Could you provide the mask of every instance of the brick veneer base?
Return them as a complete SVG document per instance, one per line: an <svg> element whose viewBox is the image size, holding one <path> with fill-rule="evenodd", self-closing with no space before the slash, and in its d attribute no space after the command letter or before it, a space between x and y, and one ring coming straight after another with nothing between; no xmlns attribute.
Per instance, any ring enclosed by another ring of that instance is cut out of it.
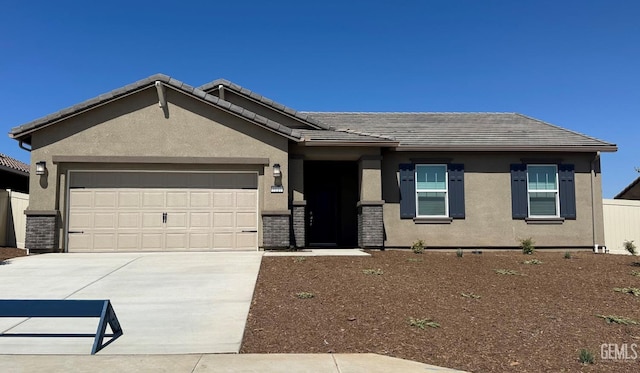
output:
<svg viewBox="0 0 640 373"><path fill-rule="evenodd" d="M380 204L363 204L358 207L358 245L362 248L382 248L384 245L384 234L383 211L383 206Z"/></svg>
<svg viewBox="0 0 640 373"><path fill-rule="evenodd" d="M26 230L25 247L33 252L40 253L57 251L58 247L58 230L56 226L57 220L57 214L35 215L28 214L26 221Z"/></svg>
<svg viewBox="0 0 640 373"><path fill-rule="evenodd" d="M290 244L290 222L291 216L288 214L284 215L262 215L263 231L263 247L266 249L289 248Z"/></svg>
<svg viewBox="0 0 640 373"><path fill-rule="evenodd" d="M306 205L292 205L292 236L293 242L290 243L296 247L305 247L306 231Z"/></svg>

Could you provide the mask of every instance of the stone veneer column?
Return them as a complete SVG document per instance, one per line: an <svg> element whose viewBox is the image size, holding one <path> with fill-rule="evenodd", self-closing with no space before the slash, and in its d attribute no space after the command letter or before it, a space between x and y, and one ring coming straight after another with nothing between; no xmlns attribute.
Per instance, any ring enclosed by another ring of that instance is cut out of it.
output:
<svg viewBox="0 0 640 373"><path fill-rule="evenodd" d="M291 231L290 227L291 213L290 211L277 211L273 212L265 211L262 214L263 242L263 249L288 249L290 246L290 239Z"/></svg>
<svg viewBox="0 0 640 373"><path fill-rule="evenodd" d="M358 203L358 245L362 248L384 248L384 233L383 210L384 201L362 201Z"/></svg>
<svg viewBox="0 0 640 373"><path fill-rule="evenodd" d="M58 211L36 211L24 210L27 216L26 223L26 230L25 247L32 252L39 253L53 252L58 251L59 243L59 236L57 227L58 217Z"/></svg>
<svg viewBox="0 0 640 373"><path fill-rule="evenodd" d="M293 242L291 242L292 245L298 248L305 246L306 236L306 201L293 201L292 204L292 233Z"/></svg>

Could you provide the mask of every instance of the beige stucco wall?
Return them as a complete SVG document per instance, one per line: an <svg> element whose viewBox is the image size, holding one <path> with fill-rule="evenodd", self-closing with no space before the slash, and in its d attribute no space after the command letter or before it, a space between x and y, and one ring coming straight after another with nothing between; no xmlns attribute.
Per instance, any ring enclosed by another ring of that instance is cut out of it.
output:
<svg viewBox="0 0 640 373"><path fill-rule="evenodd" d="M592 247L594 240L599 244L603 244L603 229L601 203L601 179L599 173L593 179L594 198L597 211L592 211L592 181L591 164L595 154L542 154L484 153L480 156L476 153L439 153L431 154L421 153L387 152L384 156L382 169L385 231L387 239L385 243L387 247L406 246L419 239L424 240L429 247L514 247L518 245L518 239L532 237L538 247ZM400 219L399 202L399 181L398 168L400 163L410 163L410 158L429 158L464 164L465 170L465 195L466 219L453 219L450 224L417 224L411 219ZM566 220L561 224L528 224L523 220L512 220L510 167L511 163L521 163L521 159L540 159L542 164L545 159L559 159L564 163L575 164L575 175L577 220Z"/></svg>
<svg viewBox="0 0 640 373"><path fill-rule="evenodd" d="M282 179L285 193L272 195L269 188L273 184L272 165L278 162L285 171L288 167L288 140L284 137L169 88L166 89L169 115L166 119L163 110L159 107L156 89L152 87L143 91L121 99L35 132L32 138L32 175L35 175L35 161L47 161L48 174L42 177L31 177L29 210L60 210L64 221L65 207L64 201L65 191L64 181L66 170L75 169L202 170L254 170L259 172L260 206L261 211L286 211L288 207L288 178L286 173ZM53 164L52 156L80 156L180 157L253 157L269 159L269 166L257 165L168 165L131 164L127 165L99 164Z"/></svg>

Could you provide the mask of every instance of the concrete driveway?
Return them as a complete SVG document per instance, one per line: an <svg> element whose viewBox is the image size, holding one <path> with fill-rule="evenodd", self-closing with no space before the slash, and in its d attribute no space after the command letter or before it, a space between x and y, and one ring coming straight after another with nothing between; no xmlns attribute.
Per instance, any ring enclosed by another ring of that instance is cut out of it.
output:
<svg viewBox="0 0 640 373"><path fill-rule="evenodd" d="M220 253L187 253L48 254L12 259L5 265L0 265L0 299L110 299L125 334L97 354L180 354L203 353L238 353L262 257L262 252ZM0 337L0 354L89 354L93 343L93 338L41 337ZM98 318L47 319L43 318L25 319L0 318L0 333L96 333Z"/></svg>

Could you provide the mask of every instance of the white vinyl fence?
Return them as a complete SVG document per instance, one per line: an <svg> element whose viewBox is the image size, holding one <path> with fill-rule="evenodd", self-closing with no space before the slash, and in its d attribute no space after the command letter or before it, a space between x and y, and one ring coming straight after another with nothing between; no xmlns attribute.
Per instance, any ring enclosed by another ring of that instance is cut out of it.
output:
<svg viewBox="0 0 640 373"><path fill-rule="evenodd" d="M29 195L9 190L0 190L0 246L25 248L26 222L26 217L23 210L27 209L29 201Z"/></svg>
<svg viewBox="0 0 640 373"><path fill-rule="evenodd" d="M610 253L617 254L629 254L624 248L624 241L633 241L640 252L640 201L612 199L603 199L604 224L605 242Z"/></svg>

